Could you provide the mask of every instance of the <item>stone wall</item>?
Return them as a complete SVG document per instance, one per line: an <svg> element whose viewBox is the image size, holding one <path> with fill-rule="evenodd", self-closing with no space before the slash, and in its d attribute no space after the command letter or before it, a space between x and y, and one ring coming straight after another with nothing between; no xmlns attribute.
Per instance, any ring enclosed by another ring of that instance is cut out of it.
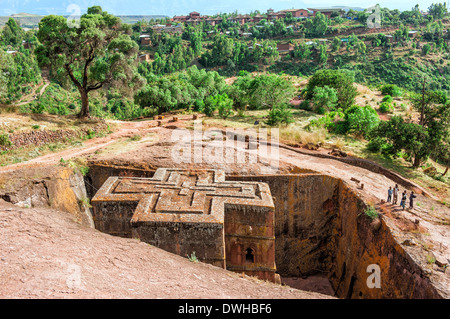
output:
<svg viewBox="0 0 450 319"><path fill-rule="evenodd" d="M112 235L127 238L132 238L131 220L138 203L139 202L127 202L103 203L100 205L95 205L93 208L93 218L96 229Z"/></svg>
<svg viewBox="0 0 450 319"><path fill-rule="evenodd" d="M132 232L132 236L152 245L178 255L185 257L190 256L193 254L201 261L220 267L225 268L225 254L224 247L223 224L201 223L168 223L148 222L141 222L133 223Z"/></svg>
<svg viewBox="0 0 450 319"><path fill-rule="evenodd" d="M275 274L276 268L275 257L274 210L270 208L246 206L225 205L225 212L224 220L225 236L226 258L226 268L233 271L240 272L256 276L261 279L276 281Z"/></svg>
<svg viewBox="0 0 450 319"><path fill-rule="evenodd" d="M12 149L29 146L31 145L36 146L40 146L51 143L60 142L66 141L75 138L81 138L89 134L89 132L99 132L106 131L107 127L106 123L99 123L91 128L69 129L47 130L34 130L15 133L9 134L9 139L12 145L10 146L4 146L0 145L0 150L5 150Z"/></svg>

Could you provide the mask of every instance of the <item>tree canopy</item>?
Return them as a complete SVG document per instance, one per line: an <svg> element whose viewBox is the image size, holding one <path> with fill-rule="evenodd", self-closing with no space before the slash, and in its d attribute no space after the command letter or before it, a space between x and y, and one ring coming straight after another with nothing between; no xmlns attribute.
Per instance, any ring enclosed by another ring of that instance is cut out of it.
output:
<svg viewBox="0 0 450 319"><path fill-rule="evenodd" d="M310 100L313 98L316 86L323 87L327 86L336 90L337 96L337 106L345 110L346 109L353 105L355 98L357 94L357 91L353 84L354 80L352 73L345 70L338 70L324 69L316 72L310 79L307 86L307 90L306 99Z"/></svg>
<svg viewBox="0 0 450 319"><path fill-rule="evenodd" d="M428 9L429 14L431 14L435 20L437 19L441 19L446 16L448 15L448 11L447 7L445 3L438 3L434 4L434 2Z"/></svg>
<svg viewBox="0 0 450 319"><path fill-rule="evenodd" d="M448 140L450 136L449 128L450 122L450 110L445 93L438 91L425 91L421 94L414 94L411 98L412 104L420 113L418 123L411 121L407 121L398 116L394 116L388 121L383 121L373 133L374 138L380 138L390 145L389 152L392 156L403 149L413 157L413 167L418 167L422 161L432 156L439 158L444 162L448 160L448 156L444 154L442 150L448 149Z"/></svg>
<svg viewBox="0 0 450 319"><path fill-rule="evenodd" d="M17 47L21 45L23 40L24 40L25 34L25 33L18 23L12 18L9 18L9 19L2 31L1 35L2 37L2 41L4 45L10 45L13 47Z"/></svg>
<svg viewBox="0 0 450 319"><path fill-rule="evenodd" d="M82 15L79 22L79 26L74 26L65 18L61 16L50 15L43 18L39 24L38 40L42 43L36 50L40 65L49 67L53 75L63 83L72 83L78 90L81 96L82 106L79 117L89 117L89 101L88 96L89 92L99 89L107 85L119 85L125 88L135 89L143 85L143 79L137 74L136 65L138 46L128 35L119 18L107 13L99 7L95 6L88 9L87 14Z"/></svg>

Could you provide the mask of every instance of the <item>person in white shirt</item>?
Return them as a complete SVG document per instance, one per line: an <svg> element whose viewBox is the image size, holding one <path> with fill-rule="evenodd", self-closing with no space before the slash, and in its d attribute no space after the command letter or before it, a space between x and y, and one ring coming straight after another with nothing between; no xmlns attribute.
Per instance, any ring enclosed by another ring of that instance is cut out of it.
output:
<svg viewBox="0 0 450 319"><path fill-rule="evenodd" d="M397 184L395 184L395 186L393 190L393 204L397 204L398 196L399 189Z"/></svg>

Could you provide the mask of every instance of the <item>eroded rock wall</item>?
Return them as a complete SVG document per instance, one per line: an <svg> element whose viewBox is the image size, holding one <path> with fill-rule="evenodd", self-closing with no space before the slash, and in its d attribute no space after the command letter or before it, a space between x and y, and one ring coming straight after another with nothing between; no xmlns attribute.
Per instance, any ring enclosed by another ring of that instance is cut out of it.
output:
<svg viewBox="0 0 450 319"><path fill-rule="evenodd" d="M28 168L17 171L9 171L0 173L0 198L6 201L21 207L50 207L57 210L67 212L74 216L78 222L89 227L94 227L91 213L89 207L89 199L87 194L83 176L79 173L70 168L59 166L55 167Z"/></svg>
<svg viewBox="0 0 450 319"><path fill-rule="evenodd" d="M383 219L372 221L363 213L367 208L366 204L359 198L357 194L341 181L339 187L339 213L335 221L333 238L330 242L329 250L332 255L332 261L329 273L329 278L335 289L338 296L348 298L442 298L420 267L412 259L399 243L395 239L391 230ZM371 276L374 272L372 268L374 264L380 271L380 288L370 288L371 284L376 283Z"/></svg>
<svg viewBox="0 0 450 319"><path fill-rule="evenodd" d="M303 175L273 176L256 176L228 177L228 179L248 181L258 181L268 183L274 197L275 209L276 262L279 275L289 277L306 276L318 273L327 273L330 281L337 295L341 298L442 298L423 271L396 240L383 218L372 221L363 213L368 207L357 193L341 180L323 175L305 174ZM380 269L380 289L373 285L373 264Z"/></svg>

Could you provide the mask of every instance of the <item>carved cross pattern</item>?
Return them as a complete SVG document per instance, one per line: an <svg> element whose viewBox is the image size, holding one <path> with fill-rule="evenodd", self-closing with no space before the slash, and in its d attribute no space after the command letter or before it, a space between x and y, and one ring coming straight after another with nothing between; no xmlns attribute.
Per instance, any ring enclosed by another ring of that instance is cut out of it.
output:
<svg viewBox="0 0 450 319"><path fill-rule="evenodd" d="M223 223L225 205L234 205L253 206L273 208L273 202L268 185L264 183L225 181L225 172L218 170L205 170L194 172L186 170L159 168L151 178L110 177L100 189L92 200L93 203L104 202L139 202L131 222L135 223L148 221L221 223Z"/></svg>

